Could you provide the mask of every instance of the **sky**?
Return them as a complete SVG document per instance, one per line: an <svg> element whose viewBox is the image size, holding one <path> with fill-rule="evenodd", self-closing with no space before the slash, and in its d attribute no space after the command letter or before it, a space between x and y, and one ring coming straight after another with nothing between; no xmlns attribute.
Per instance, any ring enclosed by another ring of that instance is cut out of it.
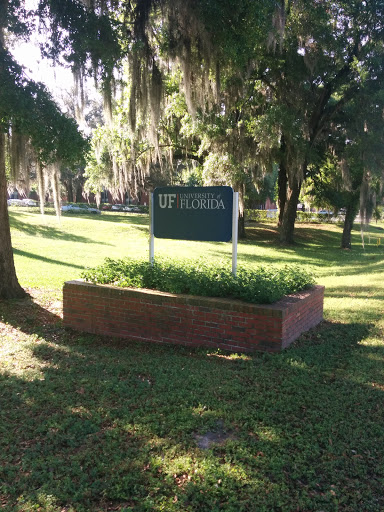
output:
<svg viewBox="0 0 384 512"><path fill-rule="evenodd" d="M49 60L41 58L40 51L37 45L33 44L33 42L22 42L16 44L12 51L12 53L18 63L25 67L25 71L27 76L35 81L41 82L45 84L53 95L56 100L60 101L61 91L66 90L70 90L74 85L73 79L71 71L67 68L62 67L58 65L54 67L50 65Z"/></svg>
<svg viewBox="0 0 384 512"><path fill-rule="evenodd" d="M41 82L46 85L60 109L64 112L68 112L68 107L66 104L69 95L73 95L75 83L71 70L67 67L62 66L58 64L54 66L48 58L42 58L40 51L39 43L44 43L44 30L39 34L37 29L39 22L37 17L35 23L36 29L27 43L23 39L10 41L10 51L17 62L24 67L24 71L27 77L37 82ZM96 91L93 80L86 79L84 85L87 97L97 103L102 103L101 93ZM83 132L89 134L91 129L86 123L84 118L77 120L80 128ZM33 10L37 8L37 0L24 0L25 8ZM80 100L77 97L75 104Z"/></svg>
<svg viewBox="0 0 384 512"><path fill-rule="evenodd" d="M38 41L40 36L36 32L28 42L22 41L13 43L11 51L18 63L25 67L25 71L27 76L35 81L41 82L45 84L53 95L56 100L60 102L61 90L69 90L74 84L72 74L69 69L58 66L52 67L47 59L42 59L38 45ZM25 0L25 9L37 9L37 0ZM36 26L38 22L36 18Z"/></svg>
<svg viewBox="0 0 384 512"><path fill-rule="evenodd" d="M72 94L74 90L74 81L72 73L70 69L59 65L52 66L50 60L42 57L36 40L33 39L28 42L21 41L17 42L12 45L11 52L16 61L25 68L24 70L27 77L35 81L44 83L63 112L67 112L67 107L64 100L68 98L68 94ZM87 96L96 101L100 101L100 95L95 89L93 80L86 80L86 86ZM83 132L88 134L90 129L86 124L84 120L77 119L80 128Z"/></svg>

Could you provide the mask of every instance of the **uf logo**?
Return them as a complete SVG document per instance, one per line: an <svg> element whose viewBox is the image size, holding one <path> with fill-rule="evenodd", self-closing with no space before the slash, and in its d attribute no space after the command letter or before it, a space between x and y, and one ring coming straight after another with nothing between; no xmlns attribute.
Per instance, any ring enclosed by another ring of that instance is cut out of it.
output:
<svg viewBox="0 0 384 512"><path fill-rule="evenodd" d="M176 199L176 194L159 194L159 204L160 208L172 208L172 206Z"/></svg>

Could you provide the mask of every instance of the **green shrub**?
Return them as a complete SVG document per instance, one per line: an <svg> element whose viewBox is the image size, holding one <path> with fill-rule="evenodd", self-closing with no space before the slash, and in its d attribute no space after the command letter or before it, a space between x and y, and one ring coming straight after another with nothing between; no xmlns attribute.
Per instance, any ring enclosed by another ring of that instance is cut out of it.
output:
<svg viewBox="0 0 384 512"><path fill-rule="evenodd" d="M147 205L136 205L136 207L142 212L140 213L144 213L148 214L149 212L149 206Z"/></svg>
<svg viewBox="0 0 384 512"><path fill-rule="evenodd" d="M276 223L278 216L278 212L274 210L263 210L249 209L245 209L244 213L246 221L253 222L265 222Z"/></svg>
<svg viewBox="0 0 384 512"><path fill-rule="evenodd" d="M312 212L297 211L296 214L296 222L301 223L317 223L321 220L317 218L317 214L315 214Z"/></svg>
<svg viewBox="0 0 384 512"><path fill-rule="evenodd" d="M343 219L337 216L330 215L326 213L306 212L298 210L296 213L296 223L309 223L313 224L328 223L335 222L343 220ZM263 223L271 223L276 224L278 219L278 212L275 210L265 210L245 209L245 218L248 222Z"/></svg>
<svg viewBox="0 0 384 512"><path fill-rule="evenodd" d="M154 289L172 293L216 297L234 298L253 303L273 303L285 295L311 287L314 283L313 275L296 266L288 265L281 267L264 266L252 270L240 267L237 272L237 276L234 276L228 263L220 264L211 264L201 261L192 261L186 260L177 262L164 259L157 259L152 266L145 260L122 259L114 260L107 258L102 265L85 271L81 276L87 281L96 284L111 284L115 286Z"/></svg>

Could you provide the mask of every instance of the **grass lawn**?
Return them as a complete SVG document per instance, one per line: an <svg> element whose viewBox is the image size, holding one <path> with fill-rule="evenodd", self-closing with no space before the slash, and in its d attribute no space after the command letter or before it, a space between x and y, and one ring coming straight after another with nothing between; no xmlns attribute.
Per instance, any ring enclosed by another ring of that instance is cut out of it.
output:
<svg viewBox="0 0 384 512"><path fill-rule="evenodd" d="M31 300L0 302L0 510L12 512L176 511L327 512L349 511L364 512L384 510L384 349L383 336L384 260L383 225L371 227L372 240L362 248L359 231L353 233L353 251L339 250L341 227L333 225L297 225L297 244L291 248L280 248L273 225L249 226L247 240L239 244L239 264L247 265L296 263L317 273L317 282L326 286L325 321L281 354L242 355L167 346L154 346L83 334L63 329L61 321L61 288L64 281L78 278L84 267L97 265L107 257L145 257L148 253L148 216L108 213L95 217L62 216L60 225L53 215L42 217L34 210L11 209L12 233L17 271L21 284L31 292ZM155 255L220 259L232 257L229 243L201 243L155 240Z"/></svg>

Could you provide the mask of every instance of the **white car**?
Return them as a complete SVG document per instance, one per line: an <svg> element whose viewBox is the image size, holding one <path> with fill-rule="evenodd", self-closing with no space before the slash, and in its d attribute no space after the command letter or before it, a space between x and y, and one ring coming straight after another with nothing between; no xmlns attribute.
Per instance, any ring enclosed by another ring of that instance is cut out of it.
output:
<svg viewBox="0 0 384 512"><path fill-rule="evenodd" d="M112 205L111 210L114 211L130 211L130 208L122 204L114 204L116 205Z"/></svg>
<svg viewBox="0 0 384 512"><path fill-rule="evenodd" d="M278 210L276 209L270 209L266 210L266 217L269 218L276 218L278 214Z"/></svg>
<svg viewBox="0 0 384 512"><path fill-rule="evenodd" d="M69 204L61 207L61 211L66 212L88 213L97 214L101 214L101 211L95 208L90 207L86 205L80 204Z"/></svg>
<svg viewBox="0 0 384 512"><path fill-rule="evenodd" d="M23 206L23 203L21 199L8 199L7 201L7 205L10 206Z"/></svg>
<svg viewBox="0 0 384 512"><path fill-rule="evenodd" d="M38 205L37 201L30 199L23 199L22 201L22 205L25 206L33 207L37 207Z"/></svg>
<svg viewBox="0 0 384 512"><path fill-rule="evenodd" d="M36 207L39 205L38 204L35 200L29 199L8 199L7 201L7 205L10 206L29 206Z"/></svg>

